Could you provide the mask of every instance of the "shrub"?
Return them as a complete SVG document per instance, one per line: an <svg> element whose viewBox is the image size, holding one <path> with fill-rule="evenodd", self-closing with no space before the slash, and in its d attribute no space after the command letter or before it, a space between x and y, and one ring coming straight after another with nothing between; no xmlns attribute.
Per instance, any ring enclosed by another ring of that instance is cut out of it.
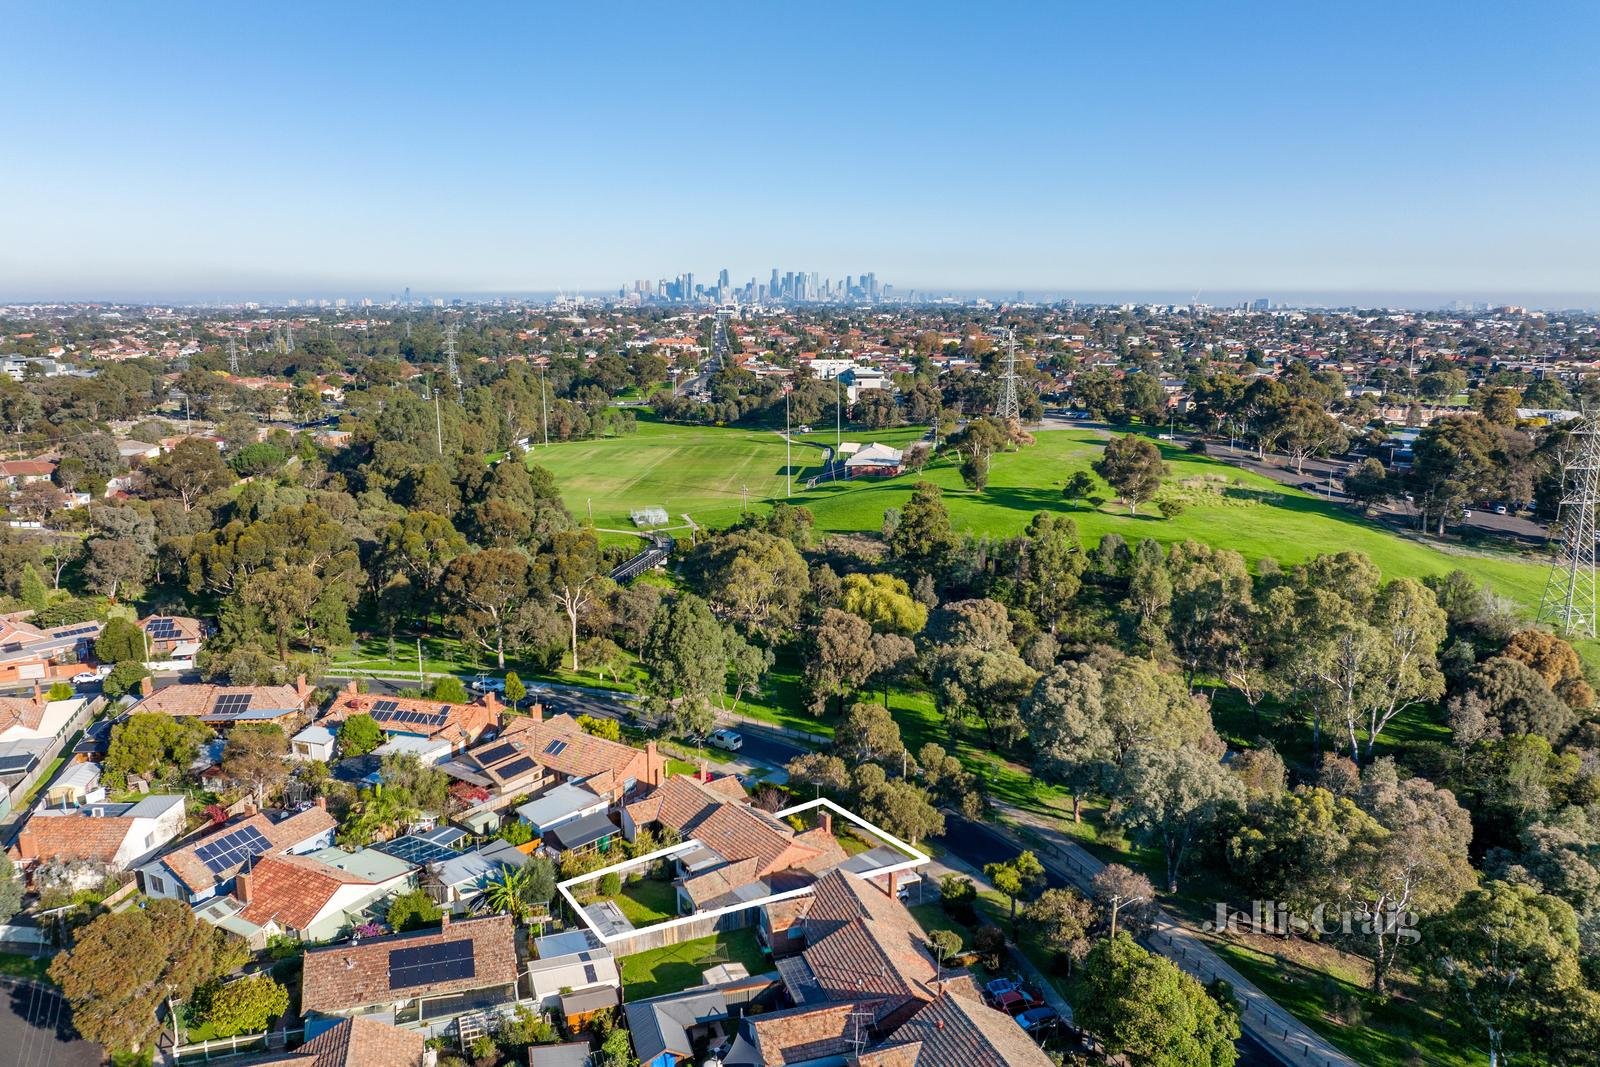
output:
<svg viewBox="0 0 1600 1067"><path fill-rule="evenodd" d="M603 896L613 897L619 894L621 890L621 878L617 872L609 872L600 879L600 891Z"/></svg>
<svg viewBox="0 0 1600 1067"><path fill-rule="evenodd" d="M965 925L972 925L976 920L975 904L977 897L977 892L971 880L959 875L951 874L943 877L940 882L941 905L946 912Z"/></svg>
<svg viewBox="0 0 1600 1067"><path fill-rule="evenodd" d="M57 682L48 689L47 698L50 702L69 700L76 694L71 684L63 682Z"/></svg>
<svg viewBox="0 0 1600 1067"><path fill-rule="evenodd" d="M1002 967L1006 950L1006 936L999 926L985 925L977 930L973 938L973 949L979 954L985 967L992 971Z"/></svg>
<svg viewBox="0 0 1600 1067"><path fill-rule="evenodd" d="M439 922L442 916L442 911L423 890L413 890L396 896L391 900L386 918L389 926L397 932L408 931Z"/></svg>

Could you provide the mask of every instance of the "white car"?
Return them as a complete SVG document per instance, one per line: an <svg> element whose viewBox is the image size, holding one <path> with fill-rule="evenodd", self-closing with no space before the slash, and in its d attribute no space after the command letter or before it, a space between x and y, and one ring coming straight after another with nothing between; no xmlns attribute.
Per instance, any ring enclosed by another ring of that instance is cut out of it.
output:
<svg viewBox="0 0 1600 1067"><path fill-rule="evenodd" d="M75 674L71 679L72 685L88 685L100 681L102 676L94 671L86 671Z"/></svg>
<svg viewBox="0 0 1600 1067"><path fill-rule="evenodd" d="M724 728L713 731L707 739L712 746L732 752L738 751L742 748L743 740L740 734L732 730Z"/></svg>
<svg viewBox="0 0 1600 1067"><path fill-rule="evenodd" d="M498 694L503 694L505 690L505 682L501 679L495 678L485 675L481 675L473 679L469 686L474 691L480 693L494 692Z"/></svg>

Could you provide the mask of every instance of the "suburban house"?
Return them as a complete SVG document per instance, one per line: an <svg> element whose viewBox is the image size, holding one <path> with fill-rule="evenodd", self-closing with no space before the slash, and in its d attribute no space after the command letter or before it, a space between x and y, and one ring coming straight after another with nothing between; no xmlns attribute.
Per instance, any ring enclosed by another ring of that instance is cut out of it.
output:
<svg viewBox="0 0 1600 1067"><path fill-rule="evenodd" d="M50 701L46 694L37 690L28 697L0 697L0 743L15 742L47 741L59 736L87 702L85 698L74 696L64 700Z"/></svg>
<svg viewBox="0 0 1600 1067"><path fill-rule="evenodd" d="M538 958L526 965L531 996L541 1010L552 1010L560 1007L564 995L581 993L602 995L590 999L602 1001L605 1007L615 1007L621 1000L621 981L616 962L608 948L596 946L586 931L575 930L538 938L534 943ZM587 1021L568 1018L569 1030L580 1029Z"/></svg>
<svg viewBox="0 0 1600 1067"><path fill-rule="evenodd" d="M696 1062L696 1048L703 1050L719 1044L732 1033L732 1015L728 1001L719 989L701 988L625 1004L625 1013L635 1053L643 1067L675 1067Z"/></svg>
<svg viewBox="0 0 1600 1067"><path fill-rule="evenodd" d="M505 1007L517 1000L518 966L514 920L507 914L452 921L447 915L438 929L391 935L306 950L303 964L301 1009L308 1016L361 1016L396 1025L417 1027L432 1032L443 1031L459 1014Z"/></svg>
<svg viewBox="0 0 1600 1067"><path fill-rule="evenodd" d="M1047 1067L1053 1062L1011 1018L985 1004L970 975L944 982L939 995L897 1029L886 1042L858 1058L858 1067L941 1067L954 1063L979 1067ZM725 1059L725 1067L737 1067L738 1059Z"/></svg>
<svg viewBox="0 0 1600 1067"><path fill-rule="evenodd" d="M831 814L825 811L821 824L801 832L775 815L749 805L736 779L725 778L707 784L694 776L672 776L660 789L626 809L627 820L636 829L659 825L697 843L674 856L680 910L685 914L709 910L806 886L822 874L849 859L832 832Z"/></svg>
<svg viewBox="0 0 1600 1067"><path fill-rule="evenodd" d="M296 813L279 813L277 819L264 812L251 813L181 847L140 868L141 887L148 896L182 899L194 904L231 890L236 876L260 855L307 854L332 845L337 824L320 797L315 805Z"/></svg>
<svg viewBox="0 0 1600 1067"><path fill-rule="evenodd" d="M450 911L460 913L469 911L477 905L489 883L501 879L506 870L523 868L529 861L528 853L501 839L492 839L479 848L465 852L453 852L447 856L426 862L426 869L421 878L422 886L436 903Z"/></svg>
<svg viewBox="0 0 1600 1067"><path fill-rule="evenodd" d="M483 742L439 766L453 778L488 795L477 807L486 811L506 808L515 799L531 795L537 798L566 783L579 784L612 807L639 789L664 781L666 762L652 740L641 749L586 733L570 715L542 718L543 708L536 704L530 716L513 718L494 741Z"/></svg>
<svg viewBox="0 0 1600 1067"><path fill-rule="evenodd" d="M348 928L372 918L371 909L378 902L411 887L415 866L372 848L352 853L333 847L302 855L268 853L255 860L248 872L236 875L233 895L242 906L236 919L270 935L286 934L307 942L329 941Z"/></svg>
<svg viewBox="0 0 1600 1067"><path fill-rule="evenodd" d="M485 730L498 725L501 707L492 693L484 696L483 701L469 704L455 704L432 700L359 693L354 681L337 695L324 714L323 723L341 723L351 715L368 714L389 737L406 736L444 740L456 751L467 749Z"/></svg>
<svg viewBox="0 0 1600 1067"><path fill-rule="evenodd" d="M891 477L903 473L903 454L901 450L879 443L873 443L861 448L844 461L844 467L849 477Z"/></svg>
<svg viewBox="0 0 1600 1067"><path fill-rule="evenodd" d="M57 467L56 461L43 459L29 459L0 462L0 482L14 489L37 482L50 481Z"/></svg>
<svg viewBox="0 0 1600 1067"><path fill-rule="evenodd" d="M193 660L206 636L205 625L197 619L180 616L149 616L137 624L146 637L148 654L147 659L151 661L178 661Z"/></svg>
<svg viewBox="0 0 1600 1067"><path fill-rule="evenodd" d="M228 686L209 684L177 684L148 694L130 709L130 714L151 713L182 717L197 717L209 725L220 728L243 722L276 724L288 731L308 717L316 690L302 676L297 678L294 685Z"/></svg>
<svg viewBox="0 0 1600 1067"><path fill-rule="evenodd" d="M536 799L518 807L516 812L520 820L530 826L536 837L543 837L546 833L575 819L595 815L604 815L610 803L583 784L567 783L550 789Z"/></svg>
<svg viewBox="0 0 1600 1067"><path fill-rule="evenodd" d="M82 661L91 656L94 641L100 634L101 624L94 620L41 628L16 615L0 616L0 684L38 682L46 686L55 681L68 679L82 669Z"/></svg>
<svg viewBox="0 0 1600 1067"><path fill-rule="evenodd" d="M158 458L162 452L162 445L132 439L128 439L117 442L117 449L121 460L131 466L138 466L147 461Z"/></svg>
<svg viewBox="0 0 1600 1067"><path fill-rule="evenodd" d="M341 1020L312 1037L293 1051L268 1060L254 1060L256 1067L431 1067L436 1061L436 1053L428 1049L423 1035L414 1031L400 1029L366 1017L357 1016Z"/></svg>
<svg viewBox="0 0 1600 1067"><path fill-rule="evenodd" d="M131 868L183 832L185 825L185 797L178 795L150 795L135 803L103 804L61 811L42 809L34 812L23 826L12 849L13 856L27 866L39 863L87 861L120 871Z"/></svg>

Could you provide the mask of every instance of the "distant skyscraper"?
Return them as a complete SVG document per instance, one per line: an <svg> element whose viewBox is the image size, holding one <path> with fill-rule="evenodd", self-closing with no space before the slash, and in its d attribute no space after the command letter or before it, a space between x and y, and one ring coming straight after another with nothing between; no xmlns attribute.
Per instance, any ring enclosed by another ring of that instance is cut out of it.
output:
<svg viewBox="0 0 1600 1067"><path fill-rule="evenodd" d="M1259 298L1253 301L1252 310L1258 312L1263 312L1268 311L1270 306L1268 298Z"/></svg>

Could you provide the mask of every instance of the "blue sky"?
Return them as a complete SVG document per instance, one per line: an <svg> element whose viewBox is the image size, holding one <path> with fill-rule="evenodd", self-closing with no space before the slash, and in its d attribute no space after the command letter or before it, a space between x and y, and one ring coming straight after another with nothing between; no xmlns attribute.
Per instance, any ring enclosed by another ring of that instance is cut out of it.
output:
<svg viewBox="0 0 1600 1067"><path fill-rule="evenodd" d="M869 270L903 287L1069 291L1427 292L1600 295L1600 76L1593 59L1600 5L1451 3L751 4L717 5L5 4L0 16L11 46L1 68L0 297L248 293L331 294L596 289L688 271L765 278L772 266L841 275Z"/></svg>

